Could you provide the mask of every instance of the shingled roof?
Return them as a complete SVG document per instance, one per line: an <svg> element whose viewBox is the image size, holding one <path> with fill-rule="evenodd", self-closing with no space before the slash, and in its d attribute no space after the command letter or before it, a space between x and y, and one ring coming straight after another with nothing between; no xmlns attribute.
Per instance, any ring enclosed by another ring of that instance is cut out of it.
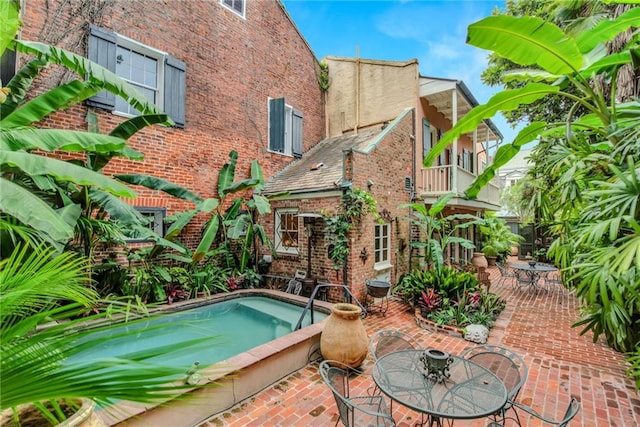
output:
<svg viewBox="0 0 640 427"><path fill-rule="evenodd" d="M298 193L313 192L338 189L342 186L343 174L343 151L351 149L366 152L378 141L377 136L383 132L381 125L371 128L359 130L357 134L347 134L323 140L310 150L301 158L294 161L266 182L262 194L269 195L283 192Z"/></svg>

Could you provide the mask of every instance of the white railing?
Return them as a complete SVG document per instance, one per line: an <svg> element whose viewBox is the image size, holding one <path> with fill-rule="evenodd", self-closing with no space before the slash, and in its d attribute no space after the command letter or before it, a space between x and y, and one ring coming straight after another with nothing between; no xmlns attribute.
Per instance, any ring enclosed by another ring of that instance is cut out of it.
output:
<svg viewBox="0 0 640 427"><path fill-rule="evenodd" d="M458 196L463 196L465 191L471 186L477 176L471 172L458 166L448 165L421 168L417 185L417 191L419 195L436 197L454 190ZM490 203L496 205L500 205L499 186L491 182L483 187L478 195L477 200ZM457 182L457 188L453 189L453 181ZM455 180L453 175L455 173Z"/></svg>
<svg viewBox="0 0 640 427"><path fill-rule="evenodd" d="M439 194L443 194L451 191L451 177L452 165L445 165L443 166L438 166L426 168L422 168L420 171L420 176L417 188L419 194L431 194L435 195Z"/></svg>

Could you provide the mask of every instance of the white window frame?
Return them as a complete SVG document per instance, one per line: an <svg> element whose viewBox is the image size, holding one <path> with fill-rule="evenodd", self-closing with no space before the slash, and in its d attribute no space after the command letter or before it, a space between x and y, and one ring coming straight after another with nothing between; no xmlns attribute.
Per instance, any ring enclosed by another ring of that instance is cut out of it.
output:
<svg viewBox="0 0 640 427"><path fill-rule="evenodd" d="M241 18L246 18L246 6L247 0L220 0L220 4L224 7L233 12L239 16L243 17ZM242 7L242 11L239 11L233 7L236 4L240 4Z"/></svg>
<svg viewBox="0 0 640 427"><path fill-rule="evenodd" d="M388 223L383 223L381 224L375 224L374 233L374 268L377 270L383 269L391 267L391 225ZM386 247L384 244L386 237Z"/></svg>
<svg viewBox="0 0 640 427"><path fill-rule="evenodd" d="M164 104L164 66L166 58L166 53L153 48L121 35L116 34L116 48L121 47L156 60L156 87L146 86L123 77L123 79L135 87L142 87L153 90L156 94L156 98L154 104L161 108ZM114 109L114 114L129 117L134 117L140 114L133 114L128 110L133 109L127 102L128 111L122 111L117 108L120 98L116 96L116 105ZM116 59L116 75L118 65Z"/></svg>
<svg viewBox="0 0 640 427"><path fill-rule="evenodd" d="M287 208L283 209L275 209L274 232L274 244L276 252L279 253L294 255L299 255L299 247L301 229L300 228L299 221L296 221L297 227L296 231L298 236L298 241L295 243L299 246L285 246L284 247L282 239L281 218L283 214L289 214L295 216L298 212L298 210L294 208Z"/></svg>

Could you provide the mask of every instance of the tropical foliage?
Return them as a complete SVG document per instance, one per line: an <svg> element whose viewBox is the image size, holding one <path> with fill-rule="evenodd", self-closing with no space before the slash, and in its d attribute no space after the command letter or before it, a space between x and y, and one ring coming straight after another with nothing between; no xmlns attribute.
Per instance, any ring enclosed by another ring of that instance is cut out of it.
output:
<svg viewBox="0 0 640 427"><path fill-rule="evenodd" d="M146 237L154 238L144 221L121 197L135 197L135 193L124 183L101 173L102 168L114 157L140 158L141 154L127 146L127 140L141 129L154 124L171 125L170 119L119 77L73 53L47 45L14 38L19 27L18 2L2 1L0 5L0 54L10 47L32 58L2 89L0 101L0 232L2 239L0 273L0 410L28 403L35 404L53 424L64 417L59 404L85 396L106 405L112 398L143 402L161 402L193 387L183 382L169 382L184 376L189 366L163 366L152 362L153 356L191 350L203 340L174 343L146 352L133 352L109 359L94 355L82 362L72 358L104 344L104 337L96 338L90 332L112 330L110 314L132 315L133 299L101 301L91 284L92 250L97 241L121 241L125 230L132 230ZM107 90L126 100L142 114L121 123L104 136L93 124L88 132L34 127L44 119L103 90ZM52 63L76 72L76 78L49 90L31 90L35 80ZM169 184L156 179L154 184L169 192L174 188ZM123 338L134 337L132 329L120 333ZM127 275L114 273L122 281ZM55 151L65 156L49 156Z"/></svg>
<svg viewBox="0 0 640 427"><path fill-rule="evenodd" d="M510 255L512 246L517 245L522 242L524 238L512 232L504 219L498 217L492 212L486 212L484 218L476 222L483 237L482 247L481 249L485 256L497 257L498 261L503 261Z"/></svg>
<svg viewBox="0 0 640 427"><path fill-rule="evenodd" d="M411 212L410 220L421 232L420 240L411 241L412 247L420 250L421 268L431 268L439 270L445 266L445 258L446 249L452 245L458 245L466 249L473 249L475 246L472 241L455 235L458 231L474 225L479 218L469 214L458 214L446 215L442 212L455 193L449 193L442 196L428 208L422 203L414 203L401 206L409 207Z"/></svg>
<svg viewBox="0 0 640 427"><path fill-rule="evenodd" d="M342 199L342 203L338 212L334 212L322 211L323 218L326 224L324 230L327 236L327 244L329 247L329 258L333 261L333 270L338 270L343 267L349 253L348 236L351 230L359 227L363 219L367 214L371 214L375 220L379 220L379 215L377 211L377 203L370 193L364 190L353 188L344 193Z"/></svg>
<svg viewBox="0 0 640 427"><path fill-rule="evenodd" d="M614 19L604 19L587 29L568 33L557 26L536 17L491 16L468 27L468 43L488 50L519 65L521 69L505 75L505 81L519 82L517 88L505 90L493 96L488 102L473 109L448 132L424 160L426 167L455 138L472 129L481 121L500 112L514 111L521 106L544 103L552 95L563 99L567 113L563 120L533 121L521 130L514 141L499 148L492 163L479 177L466 194L472 198L495 175L495 171L513 157L524 144L539 139L541 143L535 154L534 176L540 180L541 192L537 195L536 210L552 227L556 238L548 253L562 269L564 282L573 284L584 307L584 318L576 324L584 327L583 332L592 331L594 340L603 334L611 346L621 351L636 352L640 341L640 274L640 213L639 200L640 148L637 142L640 125L640 105L637 100L619 102L617 95L618 72L624 67L637 67L640 56L640 41L637 31L613 54L603 45L640 22L640 8L633 7Z"/></svg>
<svg viewBox="0 0 640 427"><path fill-rule="evenodd" d="M104 335L95 332L112 330L112 320L104 313L134 315L133 307L125 301L101 302L97 293L87 286L87 259L68 251L56 257L54 248L39 247L33 250L26 247L18 247L10 256L0 262L0 303L3 307L0 318L0 410L15 408L19 405L33 403L42 411L53 425L61 421L59 413L47 410L44 406L58 407L62 401L69 401L78 398L89 398L106 406L115 398L140 402L159 402L194 387L183 382L174 382L178 378L184 378L189 366L163 366L153 362L153 358L171 352L193 351L195 347L206 342L210 345L210 339L192 339L179 344L173 343L143 352L133 351L115 358L96 355L95 349L104 343ZM111 337L134 340L138 332L135 328L128 328ZM92 357L79 357L89 353Z"/></svg>

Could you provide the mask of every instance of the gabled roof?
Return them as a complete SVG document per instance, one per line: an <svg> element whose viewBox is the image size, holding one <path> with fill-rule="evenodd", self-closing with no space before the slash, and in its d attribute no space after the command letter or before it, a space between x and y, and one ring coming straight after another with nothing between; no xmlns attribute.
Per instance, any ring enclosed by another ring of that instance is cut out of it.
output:
<svg viewBox="0 0 640 427"><path fill-rule="evenodd" d="M306 153L302 158L295 160L265 183L263 194L270 195L283 192L298 193L314 192L340 189L343 183L343 153L351 149L361 152L369 152L378 140L377 136L384 132L379 124L378 126L359 130L357 134L351 133L323 140Z"/></svg>

